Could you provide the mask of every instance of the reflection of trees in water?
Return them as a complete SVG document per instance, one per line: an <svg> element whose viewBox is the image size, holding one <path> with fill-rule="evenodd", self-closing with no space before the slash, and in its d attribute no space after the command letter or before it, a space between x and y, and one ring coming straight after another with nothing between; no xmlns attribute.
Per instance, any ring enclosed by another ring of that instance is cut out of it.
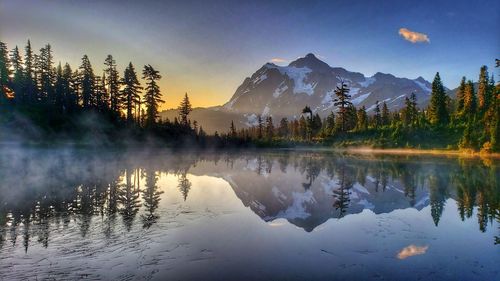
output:
<svg viewBox="0 0 500 281"><path fill-rule="evenodd" d="M159 205L160 199L160 195L164 192L159 189L157 185L157 181L158 179L155 171L151 169L147 169L149 170L145 170L145 187L142 193L142 197L144 202L144 206L147 212L141 216L143 223L143 228L148 228L152 226L156 222L159 217L155 212Z"/></svg>
<svg viewBox="0 0 500 281"><path fill-rule="evenodd" d="M353 186L354 182L353 174L351 168L344 163L340 163L340 165L338 166L336 174L337 174L339 187L333 191L334 202L333 206L339 211L339 218L344 216L349 206L351 193L350 190Z"/></svg>
<svg viewBox="0 0 500 281"><path fill-rule="evenodd" d="M178 182L178 187L183 197L184 201L186 201L190 189L192 184L191 183L187 178L187 171L188 170L184 171L179 175Z"/></svg>
<svg viewBox="0 0 500 281"><path fill-rule="evenodd" d="M125 183L121 189L118 194L118 202L122 205L118 212L122 215L124 224L127 231L130 231L135 217L138 212L141 205L139 197L140 195L139 177L138 176L139 171L136 168L134 171L134 182L132 182L132 174L131 169L125 169ZM135 184L137 180L137 185Z"/></svg>
<svg viewBox="0 0 500 281"><path fill-rule="evenodd" d="M116 216L121 216L126 230L130 230L142 206L141 223L146 229L158 220L158 208L162 192L157 185L158 175L162 171L179 175L178 188L185 201L192 186L186 173L199 160L214 162L220 160L220 155L184 156L165 163L153 156L144 170L139 170L141 162L122 161L118 158L101 162L95 160L76 164L69 161L53 161L51 169L42 173L53 175L46 181L30 181L28 175L33 172L25 167L42 167L48 165L43 161L30 158L17 166L8 168L26 177L6 178L5 168L0 172L4 177L0 179L0 249L5 243L22 244L26 251L33 241L47 247L50 242L50 230L66 227L71 221L75 221L83 237L87 235L93 222L91 217L100 215L103 219L103 233L108 238L112 237L115 226L121 225ZM334 191L334 208L339 211L339 217L344 216L349 210L351 188L357 183L371 190L384 191L396 183L401 185L410 206L414 206L419 189L428 189L433 222L439 223L446 200L451 197L456 198L458 211L461 219L470 218L477 219L479 231L486 231L489 224L500 221L500 192L498 184L499 170L495 163L479 164L475 161L461 161L457 164L454 160L423 162L419 160L392 158L380 160L371 158L341 157L326 154L300 153L232 155L224 156L226 169L239 169L238 162L256 163L255 172L259 175L271 174L273 165L278 165L274 172L298 171L302 174L305 188L312 188L321 175L338 182L339 188ZM11 186L21 186L25 192L13 199L5 199ZM495 242L500 243L498 235ZM140 180L144 182L142 189Z"/></svg>

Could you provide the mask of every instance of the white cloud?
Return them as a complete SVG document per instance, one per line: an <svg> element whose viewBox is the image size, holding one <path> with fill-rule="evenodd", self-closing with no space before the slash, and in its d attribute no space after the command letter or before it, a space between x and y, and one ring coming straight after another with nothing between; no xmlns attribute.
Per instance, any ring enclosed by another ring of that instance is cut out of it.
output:
<svg viewBox="0 0 500 281"><path fill-rule="evenodd" d="M399 31L399 35L401 35L404 39L413 43L423 43L425 42L430 43L430 39L429 38L426 34L413 31L410 30L406 28L400 28Z"/></svg>
<svg viewBox="0 0 500 281"><path fill-rule="evenodd" d="M283 63L288 61L288 60L281 58L272 58L270 61L273 63Z"/></svg>

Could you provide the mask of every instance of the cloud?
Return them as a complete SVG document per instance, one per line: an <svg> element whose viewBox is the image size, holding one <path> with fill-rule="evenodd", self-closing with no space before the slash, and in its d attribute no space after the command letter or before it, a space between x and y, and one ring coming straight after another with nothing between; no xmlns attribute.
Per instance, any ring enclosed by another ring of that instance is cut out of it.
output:
<svg viewBox="0 0 500 281"><path fill-rule="evenodd" d="M412 256L420 255L425 254L428 248L428 246L417 246L412 244L404 248L397 254L397 258L400 259L405 259Z"/></svg>
<svg viewBox="0 0 500 281"><path fill-rule="evenodd" d="M413 43L423 43L425 42L430 43L430 41L429 37L425 34L409 30L410 29L404 28L400 28L399 31L399 33L404 39Z"/></svg>
<svg viewBox="0 0 500 281"><path fill-rule="evenodd" d="M281 58L272 58L270 61L273 63L283 63L288 61L288 60Z"/></svg>

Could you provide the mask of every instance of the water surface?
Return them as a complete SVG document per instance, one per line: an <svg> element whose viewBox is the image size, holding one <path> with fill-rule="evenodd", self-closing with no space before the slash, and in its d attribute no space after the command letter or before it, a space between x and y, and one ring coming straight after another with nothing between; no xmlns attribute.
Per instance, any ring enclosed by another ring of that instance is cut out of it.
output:
<svg viewBox="0 0 500 281"><path fill-rule="evenodd" d="M175 153L163 150L144 152L112 152L59 149L5 149L0 151L0 280L257 280L395 280L499 280L500 274L500 194L498 161L489 159L461 159L457 157L344 155L327 152L293 152L279 151L224 153Z"/></svg>

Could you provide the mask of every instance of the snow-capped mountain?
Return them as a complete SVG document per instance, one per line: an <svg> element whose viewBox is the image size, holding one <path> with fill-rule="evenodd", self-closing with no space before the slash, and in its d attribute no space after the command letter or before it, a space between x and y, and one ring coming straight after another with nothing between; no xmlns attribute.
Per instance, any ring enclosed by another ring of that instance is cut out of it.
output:
<svg viewBox="0 0 500 281"><path fill-rule="evenodd" d="M400 78L390 74L378 73L370 77L365 77L362 73L352 72L340 67L331 67L312 54L309 54L292 62L287 66L280 66L270 63L264 65L250 77L246 78L230 100L223 106L224 110L246 114L254 114L284 116L293 116L299 114L304 105L309 105L312 110L323 116L336 109L333 104L334 95L333 91L342 78L349 86L353 104L357 107L365 106L369 112L374 109L376 101L387 103L389 109L394 110L403 108L405 97L415 92L419 105L426 105L430 97L431 83L420 77L414 79Z"/></svg>
<svg viewBox="0 0 500 281"><path fill-rule="evenodd" d="M309 54L292 62L287 66L281 66L271 63L266 63L250 77L245 78L242 84L238 87L230 100L222 106L194 109L191 115L192 120L196 120L207 132L212 133L216 131L223 132L227 131L232 120L238 128L257 125L257 115L272 116L276 119L287 117L291 119L298 118L303 108L307 105L322 117L326 117L331 111L335 111L334 101L334 90L342 78L350 87L351 102L357 107L365 106L369 114L373 113L376 101L385 102L391 111L401 109L404 105L405 98L415 93L419 107L423 108L427 106L430 99L431 83L420 77L414 79L402 78L378 72L371 77L367 77L361 73L349 71L340 67L332 67L320 60L314 54ZM162 118L174 119L178 114L177 110L169 110L161 113ZM448 94L453 95L454 91L448 90Z"/></svg>

